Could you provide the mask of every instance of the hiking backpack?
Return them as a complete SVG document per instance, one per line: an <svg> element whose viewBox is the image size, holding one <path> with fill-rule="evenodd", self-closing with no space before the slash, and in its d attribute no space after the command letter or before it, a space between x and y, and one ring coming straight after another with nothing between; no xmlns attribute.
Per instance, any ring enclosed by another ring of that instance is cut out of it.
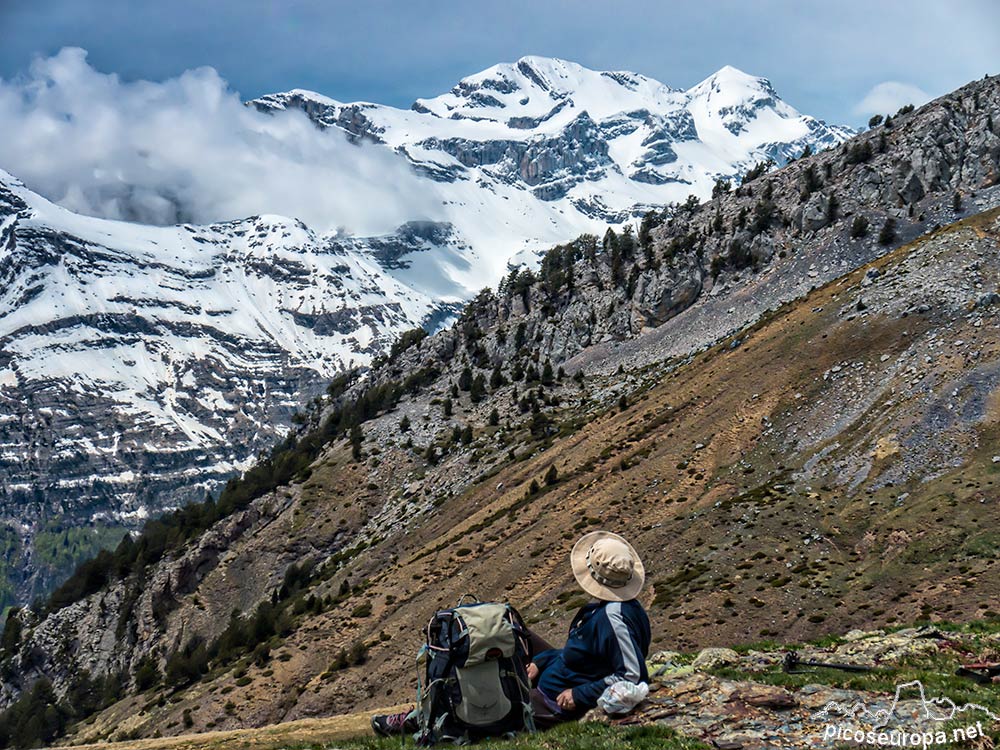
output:
<svg viewBox="0 0 1000 750"><path fill-rule="evenodd" d="M418 654L418 709L420 730L417 736L418 744L427 746L442 741L464 744L489 736L509 735L519 731L534 731L527 666L532 656L528 633L518 612L506 603L478 602L463 605L464 595L455 608L436 612L427 625L426 642Z"/></svg>

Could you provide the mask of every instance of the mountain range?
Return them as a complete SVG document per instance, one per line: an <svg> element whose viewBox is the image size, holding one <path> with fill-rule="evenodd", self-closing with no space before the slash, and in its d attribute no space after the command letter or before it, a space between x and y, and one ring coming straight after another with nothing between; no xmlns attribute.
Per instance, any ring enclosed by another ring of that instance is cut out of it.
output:
<svg viewBox="0 0 1000 750"><path fill-rule="evenodd" d="M542 250L583 233L636 224L651 210L710 195L717 180L736 180L755 165L837 146L853 132L801 115L781 100L768 82L727 67L685 92L633 73L593 71L563 60L529 57L464 78L449 94L416 101L409 111L368 103L342 103L300 89L247 102L259 111L300 110L320 128L341 131L354 142L390 153L414 169L434 210L378 237L317 230L292 217L261 215L207 225L147 226L80 215L52 203L9 174L0 172L0 501L3 510L5 555L0 605L25 602L47 591L78 562L164 509L203 499L286 433L292 418L339 373L366 366L405 331L420 326L432 331L454 318L466 300L522 265L536 266Z"/></svg>
<svg viewBox="0 0 1000 750"><path fill-rule="evenodd" d="M684 650L781 638L787 643L857 628L890 628L900 622L995 619L997 598L1000 365L1000 77L988 77L774 171L754 170L737 186L645 217L635 234L620 228L560 243L543 254L536 269L507 274L433 334L408 333L368 368L336 377L294 432L213 498L170 514L82 566L50 597L7 618L0 656L3 731L26 715L52 716L52 735L69 730L74 741L125 739L264 724L401 703L413 699L413 657L429 615L468 592L514 601L534 630L558 641L573 610L583 603L567 565L571 545L586 530L611 527L629 538L645 562L653 649Z"/></svg>

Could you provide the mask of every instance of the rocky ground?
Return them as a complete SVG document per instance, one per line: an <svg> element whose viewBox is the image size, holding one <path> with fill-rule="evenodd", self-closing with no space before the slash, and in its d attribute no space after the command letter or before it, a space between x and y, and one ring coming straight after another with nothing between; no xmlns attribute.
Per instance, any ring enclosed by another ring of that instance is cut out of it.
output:
<svg viewBox="0 0 1000 750"><path fill-rule="evenodd" d="M953 731L979 725L987 733L967 732L968 747L991 748L1000 728L1000 686L980 686L952 674L959 664L997 658L1000 638L993 625L985 632L930 627L908 628L892 632L855 630L821 645L767 646L746 649L710 648L689 656L664 651L651 656L652 692L632 715L614 720L596 709L586 718L621 725L663 724L686 736L702 739L719 750L775 750L779 748L832 748L863 744L853 740L856 732L933 736L944 731L950 744L961 745ZM820 667L782 667L788 653L795 653L800 660L871 667L872 671L855 673Z"/></svg>

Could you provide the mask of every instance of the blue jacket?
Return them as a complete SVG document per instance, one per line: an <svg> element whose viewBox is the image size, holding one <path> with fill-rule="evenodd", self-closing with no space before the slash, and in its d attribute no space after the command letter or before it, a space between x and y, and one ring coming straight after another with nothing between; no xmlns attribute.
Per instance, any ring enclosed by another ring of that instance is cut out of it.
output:
<svg viewBox="0 0 1000 750"><path fill-rule="evenodd" d="M593 602L582 607L572 621L565 648L547 650L535 656L533 661L539 668L538 689L552 701L565 689L572 688L574 702L579 710L592 708L608 685L625 679L634 683L649 680L645 663L651 639L650 624L645 610L637 600L624 602Z"/></svg>

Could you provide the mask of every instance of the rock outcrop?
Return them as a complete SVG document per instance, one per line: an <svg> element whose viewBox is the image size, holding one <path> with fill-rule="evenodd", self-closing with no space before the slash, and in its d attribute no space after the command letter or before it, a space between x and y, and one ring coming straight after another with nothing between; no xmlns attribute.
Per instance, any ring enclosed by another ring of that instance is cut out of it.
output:
<svg viewBox="0 0 1000 750"><path fill-rule="evenodd" d="M989 708L967 708L950 696L931 693L920 678L930 685L945 662L953 670L973 653L994 652L996 636L961 632L946 633L930 628L908 628L895 633L854 631L829 648L803 647L796 652L800 658L824 663L853 664L877 670L872 677L855 678L855 682L868 682L867 690L843 686L850 678L829 668L781 674L787 650L752 650L741 657L735 653L721 665L707 664L702 651L690 668L652 660L649 673L654 674L649 698L627 717L609 717L597 708L581 719L625 726L660 724L724 750L751 750L839 748L849 744L865 744L865 736L884 734L888 746L891 733L897 746L913 745L909 738L918 734L918 747L928 736L927 745L949 744L957 738L979 740L979 727L992 732L995 720ZM893 684L894 690L879 689L882 683ZM727 677L713 673L725 666Z"/></svg>

